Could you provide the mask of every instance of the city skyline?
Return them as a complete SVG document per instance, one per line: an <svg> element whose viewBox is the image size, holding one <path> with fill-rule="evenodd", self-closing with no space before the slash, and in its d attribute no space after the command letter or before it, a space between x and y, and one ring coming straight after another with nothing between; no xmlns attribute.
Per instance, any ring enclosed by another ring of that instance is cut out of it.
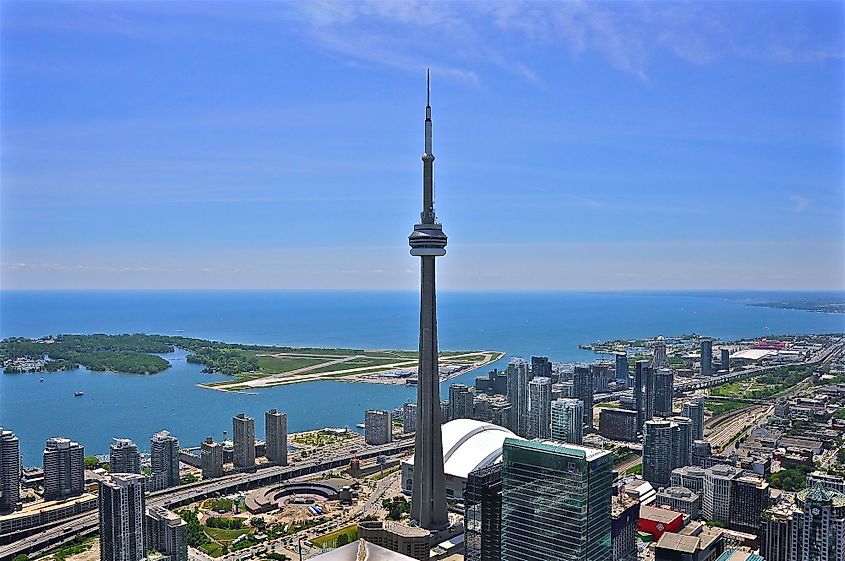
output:
<svg viewBox="0 0 845 561"><path fill-rule="evenodd" d="M378 557L382 561L809 561L840 558L845 546L845 41L845 3L839 1L690 3L388 0L41 2L0 2L0 307L0 559L16 561L332 561ZM438 176L435 170L432 104L438 113ZM438 319L437 287L447 291Z"/></svg>
<svg viewBox="0 0 845 561"><path fill-rule="evenodd" d="M418 181L414 173L420 95L416 77L429 63L437 80L445 187L440 199L459 242L441 273L444 290L841 289L843 285L842 5L834 3L674 4L444 4L258 4L247 14L225 4L39 4L6 3L3 7L3 238L0 277L4 288L234 288L413 289L417 276L413 260L393 243L413 217ZM354 243L343 235L355 227Z"/></svg>

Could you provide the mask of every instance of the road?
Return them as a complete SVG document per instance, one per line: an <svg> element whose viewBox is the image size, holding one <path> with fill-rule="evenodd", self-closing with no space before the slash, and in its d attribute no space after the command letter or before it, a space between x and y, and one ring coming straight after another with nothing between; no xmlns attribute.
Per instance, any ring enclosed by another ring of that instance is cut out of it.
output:
<svg viewBox="0 0 845 561"><path fill-rule="evenodd" d="M806 389L809 384L807 379L793 386L768 398L768 403L764 405L756 405L731 412L708 420L706 436L714 451L718 452L723 450L733 442L749 432L763 419L771 416L774 411L774 403L778 398L789 397ZM800 364L808 365L827 362L843 349L843 343L840 341L816 353L809 361Z"/></svg>
<svg viewBox="0 0 845 561"><path fill-rule="evenodd" d="M678 394L723 384L734 380L757 375L770 370L792 365L810 365L822 363L827 361L845 346L845 340L839 339L832 344L818 351L807 360L791 364L782 364L763 366L756 366L709 378L690 381L680 382L674 386L674 392ZM631 394L631 389L604 394L594 395L594 403L617 401L622 397Z"/></svg>
<svg viewBox="0 0 845 561"><path fill-rule="evenodd" d="M170 508L186 505L201 499L260 487L306 475L339 468L347 465L353 457L366 458L382 455L389 456L408 452L413 448L414 440L408 439L386 445L369 447L356 453L348 453L329 459L311 459L292 466L274 466L261 469L253 473L240 473L151 493L146 500L147 506L162 506ZM10 542L0 546L0 561L4 561L22 553L31 554L69 541L75 537L91 535L98 531L98 511L92 511L67 520L60 524L47 528L37 528L28 530L24 536L10 535L2 536Z"/></svg>

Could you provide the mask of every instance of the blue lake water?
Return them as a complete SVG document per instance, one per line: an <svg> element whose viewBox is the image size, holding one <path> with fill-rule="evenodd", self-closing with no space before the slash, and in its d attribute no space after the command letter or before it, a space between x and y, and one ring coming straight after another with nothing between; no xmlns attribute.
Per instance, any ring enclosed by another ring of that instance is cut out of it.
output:
<svg viewBox="0 0 845 561"><path fill-rule="evenodd" d="M263 434L263 412L273 406L287 413L289 430L297 431L329 426L352 426L362 421L366 408L394 408L415 397L415 389L408 387L326 381L257 390L258 395L228 394L196 387L196 383L226 378L222 375L201 373L201 366L186 363L183 351L167 356L173 367L153 377L84 371L48 374L0 375L0 424L18 433L25 465L40 465L45 438L65 435L86 445L86 453L104 453L112 437L130 437L147 450L151 434L164 428L178 436L183 445L197 445L206 435L218 438L231 429L231 416L242 411L255 417L258 435ZM415 349L418 341L418 294L411 292L208 291L18 292L0 291L0 337L21 336L34 337L62 333L159 333L247 343L335 347ZM787 333L845 332L845 316L750 306L746 303L780 299L782 294L748 293L683 294L679 293L444 293L438 294L440 343L443 350L492 349L519 356L546 355L553 360L591 360L592 353L577 349L578 344L614 338L634 338L695 332L723 339ZM447 383L470 383L485 370L464 375ZM84 397L73 397L75 391L84 391Z"/></svg>

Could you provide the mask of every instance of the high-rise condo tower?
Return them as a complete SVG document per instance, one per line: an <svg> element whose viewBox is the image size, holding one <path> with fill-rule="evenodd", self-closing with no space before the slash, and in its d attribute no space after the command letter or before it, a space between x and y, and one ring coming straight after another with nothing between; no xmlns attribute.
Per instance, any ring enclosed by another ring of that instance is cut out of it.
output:
<svg viewBox="0 0 845 561"><path fill-rule="evenodd" d="M417 429L415 435L414 473L411 515L421 527L431 530L444 529L448 524L440 417L439 375L435 280L435 257L446 255L447 237L435 217L433 176L435 159L432 148L432 127L430 97L430 76L427 70L427 102L425 112L425 150L422 156L423 166L423 203L420 222L409 237L410 254L421 258L421 286L417 408Z"/></svg>

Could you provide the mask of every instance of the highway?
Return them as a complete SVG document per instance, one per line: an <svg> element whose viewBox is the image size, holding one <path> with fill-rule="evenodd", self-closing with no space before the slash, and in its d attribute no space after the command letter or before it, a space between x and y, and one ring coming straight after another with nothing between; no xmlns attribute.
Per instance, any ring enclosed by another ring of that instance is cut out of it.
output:
<svg viewBox="0 0 845 561"><path fill-rule="evenodd" d="M311 459L292 466L272 466L260 469L252 473L239 473L151 493L146 498L146 506L161 506L172 508L186 505L202 499L265 486L302 476L346 466L353 457L364 459L383 455L387 456L410 452L414 445L414 439L410 438L386 445L369 447L356 453L348 453L329 459ZM0 546L0 561L6 561L21 553L30 554L65 543L77 536L87 536L98 532L99 516L97 511L92 511L47 528L42 527L3 536L4 544Z"/></svg>
<svg viewBox="0 0 845 561"><path fill-rule="evenodd" d="M705 426L709 429L705 434L712 447L714 452L720 452L737 439L750 431L763 419L771 416L774 411L774 402L781 397L789 397L804 390L809 383L807 379L796 385L770 397L766 400L741 400L758 404L749 407L737 410L709 419ZM827 362L842 350L844 344L840 341L821 351L809 360L801 364L807 365Z"/></svg>
<svg viewBox="0 0 845 561"><path fill-rule="evenodd" d="M730 373L704 379L699 379L676 383L673 392L677 395L700 389L717 386L732 381L757 375L767 371L789 366L812 365L826 362L845 347L845 340L839 339L831 345L820 350L805 361L791 363L752 367L735 371ZM631 389L602 394L594 395L594 403L617 401L624 396L631 396Z"/></svg>

